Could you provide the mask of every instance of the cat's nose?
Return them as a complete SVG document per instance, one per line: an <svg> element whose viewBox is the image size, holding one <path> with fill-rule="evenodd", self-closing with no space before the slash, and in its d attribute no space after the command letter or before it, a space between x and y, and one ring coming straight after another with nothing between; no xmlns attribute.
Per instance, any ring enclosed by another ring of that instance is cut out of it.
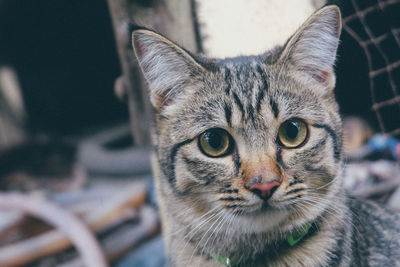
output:
<svg viewBox="0 0 400 267"><path fill-rule="evenodd" d="M281 182L277 181L278 180L273 180L273 181L261 183L257 183L249 187L248 186L248 190L252 191L253 193L257 195L261 198L265 200L269 199L279 186L280 186Z"/></svg>

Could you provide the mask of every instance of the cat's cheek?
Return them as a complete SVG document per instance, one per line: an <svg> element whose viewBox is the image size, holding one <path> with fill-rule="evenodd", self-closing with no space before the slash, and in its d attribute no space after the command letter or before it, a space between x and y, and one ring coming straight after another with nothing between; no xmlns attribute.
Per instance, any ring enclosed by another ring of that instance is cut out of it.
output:
<svg viewBox="0 0 400 267"><path fill-rule="evenodd" d="M209 181L203 177L200 177L195 175L190 171L186 168L188 167L183 164L179 164L178 162L177 167L175 172L176 174L176 178L175 185L174 185L177 191L184 194L188 194L196 192L202 192L200 193L205 194L207 193L204 189L209 183Z"/></svg>
<svg viewBox="0 0 400 267"><path fill-rule="evenodd" d="M221 190L219 189L226 184L230 184L233 173L230 166L230 161L226 159L211 160L206 158L202 159L199 154L191 149L189 149L176 158L175 178L176 179L175 184L176 189L180 192L187 193L195 192L199 195L205 195L207 196L214 195Z"/></svg>

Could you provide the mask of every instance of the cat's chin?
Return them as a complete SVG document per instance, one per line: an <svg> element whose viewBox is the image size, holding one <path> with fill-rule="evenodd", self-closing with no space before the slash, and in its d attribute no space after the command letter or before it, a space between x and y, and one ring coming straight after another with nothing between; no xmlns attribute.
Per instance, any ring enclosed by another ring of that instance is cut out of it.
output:
<svg viewBox="0 0 400 267"><path fill-rule="evenodd" d="M289 216L289 212L285 210L279 210L274 208L268 207L261 207L260 209L249 211L241 215L237 216L236 221L236 225L240 226L243 231L250 233L260 233L272 231L277 228L277 226L282 224Z"/></svg>

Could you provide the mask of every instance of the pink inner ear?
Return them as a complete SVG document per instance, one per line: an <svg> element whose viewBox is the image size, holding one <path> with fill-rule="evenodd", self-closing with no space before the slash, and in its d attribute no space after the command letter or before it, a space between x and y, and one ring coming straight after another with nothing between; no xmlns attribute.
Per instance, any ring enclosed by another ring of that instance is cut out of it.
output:
<svg viewBox="0 0 400 267"><path fill-rule="evenodd" d="M302 70L306 72L312 76L316 81L324 85L329 86L329 85L331 81L331 73L332 72L328 71L307 67L303 67Z"/></svg>
<svg viewBox="0 0 400 267"><path fill-rule="evenodd" d="M154 92L155 101L159 107L168 106L170 103L172 98L168 97L169 90L164 90L162 91L158 91Z"/></svg>
<svg viewBox="0 0 400 267"><path fill-rule="evenodd" d="M138 40L139 36L135 37L134 36L133 42L135 51L140 61L142 59L143 55L146 51L146 47Z"/></svg>
<svg viewBox="0 0 400 267"><path fill-rule="evenodd" d="M141 35L142 34L137 34L133 39L133 43L135 52L138 60L141 64L140 64L144 72L144 73L148 73L150 70L150 66L144 62L142 62L144 54L148 52L148 47L145 43L140 40L142 38ZM147 79L152 79L149 77L147 77Z"/></svg>
<svg viewBox="0 0 400 267"><path fill-rule="evenodd" d="M320 70L316 72L319 72L313 76L317 81L325 85L329 85L330 80L331 76L331 73L327 71Z"/></svg>

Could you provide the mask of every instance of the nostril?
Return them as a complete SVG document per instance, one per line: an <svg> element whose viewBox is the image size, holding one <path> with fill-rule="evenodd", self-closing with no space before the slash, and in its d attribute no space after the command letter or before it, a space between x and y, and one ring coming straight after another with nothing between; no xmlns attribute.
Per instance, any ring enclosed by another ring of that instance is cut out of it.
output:
<svg viewBox="0 0 400 267"><path fill-rule="evenodd" d="M272 195L280 185L281 183L277 181L270 181L272 182L262 183L257 183L248 188L251 191L265 200L271 197Z"/></svg>

